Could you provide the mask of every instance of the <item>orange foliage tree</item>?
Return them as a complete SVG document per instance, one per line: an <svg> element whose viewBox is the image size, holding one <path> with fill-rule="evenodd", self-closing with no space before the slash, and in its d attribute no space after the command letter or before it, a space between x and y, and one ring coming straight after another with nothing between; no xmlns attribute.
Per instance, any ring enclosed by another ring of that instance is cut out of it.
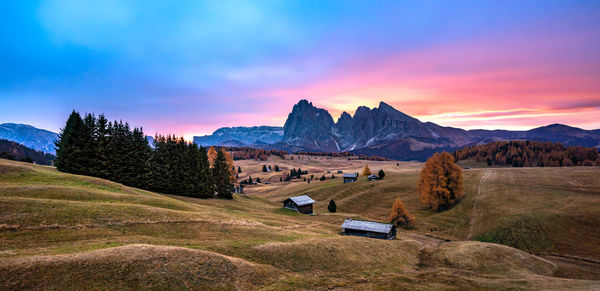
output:
<svg viewBox="0 0 600 291"><path fill-rule="evenodd" d="M372 173L368 165L365 165L365 166L362 173L363 176L368 176L372 174Z"/></svg>
<svg viewBox="0 0 600 291"><path fill-rule="evenodd" d="M221 150L222 150L225 156L228 167L229 167L230 177L231 182L233 183L237 182L236 175L237 172L235 168L234 163L232 156L229 152L222 148Z"/></svg>
<svg viewBox="0 0 600 291"><path fill-rule="evenodd" d="M215 158L216 160L217 153L214 147L212 146L211 146L208 151L207 154L209 162L210 167L212 168L214 164Z"/></svg>
<svg viewBox="0 0 600 291"><path fill-rule="evenodd" d="M421 203L426 207L438 211L445 209L456 202L464 193L464 189L462 169L454 163L454 157L450 154L446 152L436 154L426 161L421 173L417 188L419 193Z"/></svg>
<svg viewBox="0 0 600 291"><path fill-rule="evenodd" d="M389 218L389 222L399 227L408 228L413 228L415 220L413 216L409 214L400 199L396 199L393 205L392 211Z"/></svg>

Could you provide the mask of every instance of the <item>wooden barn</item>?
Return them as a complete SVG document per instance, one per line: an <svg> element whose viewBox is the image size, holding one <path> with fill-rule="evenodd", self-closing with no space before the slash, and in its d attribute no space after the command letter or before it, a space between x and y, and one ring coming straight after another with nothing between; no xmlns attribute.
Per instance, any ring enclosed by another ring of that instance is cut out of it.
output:
<svg viewBox="0 0 600 291"><path fill-rule="evenodd" d="M358 179L358 174L356 173L352 174L345 174L343 175L343 179L344 183L348 183L357 181Z"/></svg>
<svg viewBox="0 0 600 291"><path fill-rule="evenodd" d="M296 210L301 213L308 214L312 214L313 212L313 204L316 202L308 196L306 195L300 195L302 196L291 197L283 201L283 207L289 209Z"/></svg>
<svg viewBox="0 0 600 291"><path fill-rule="evenodd" d="M395 238L396 234L396 227L392 224L369 221L356 220L350 219L346 219L341 226L343 235L350 235L367 237L372 238L387 239L391 239Z"/></svg>

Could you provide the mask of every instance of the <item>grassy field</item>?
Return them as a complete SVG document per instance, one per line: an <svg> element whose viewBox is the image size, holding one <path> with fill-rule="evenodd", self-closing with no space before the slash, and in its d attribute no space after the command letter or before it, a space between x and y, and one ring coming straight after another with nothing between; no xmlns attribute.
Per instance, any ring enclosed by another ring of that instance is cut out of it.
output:
<svg viewBox="0 0 600 291"><path fill-rule="evenodd" d="M100 179L57 172L54 168L0 160L0 289L262 289L266 290L321 289L528 289L600 288L600 264L594 262L600 257L600 185L598 168L475 169L465 170L466 196L456 207L441 213L421 209L414 190L421 164L296 157L294 160L244 161L235 162L243 169L240 178L250 175L272 184L246 187L246 195L236 195L233 200L206 200L159 194L132 188ZM416 229L409 231L400 231L395 241L339 236L341 222L348 216L385 221L395 198L401 198L408 209L417 219ZM280 172L261 173L262 163L278 166L285 171L300 167L319 177L329 170L339 177L324 181L279 183ZM282 209L280 201L290 195L308 194L317 201L314 217ZM369 182L361 178L357 183L344 184L338 171L359 172L366 163L374 170L384 169L388 175L383 181ZM327 213L326 206L331 198L338 204L338 213ZM507 246L477 240L502 243Z"/></svg>

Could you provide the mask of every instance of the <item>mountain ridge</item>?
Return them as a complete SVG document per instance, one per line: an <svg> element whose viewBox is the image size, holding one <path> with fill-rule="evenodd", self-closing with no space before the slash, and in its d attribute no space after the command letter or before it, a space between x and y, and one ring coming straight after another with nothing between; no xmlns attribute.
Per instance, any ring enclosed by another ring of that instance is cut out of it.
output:
<svg viewBox="0 0 600 291"><path fill-rule="evenodd" d="M558 123L522 131L476 129L472 130L443 126L430 122L423 122L396 109L383 101L374 109L359 105L353 116L345 111L341 113L336 123L327 110L315 106L307 100L303 99L294 105L283 127L284 132L281 140L271 143L254 145L261 148L285 150L290 152L303 151L329 152L350 151L359 154L376 155L399 160L424 160L436 151L452 151L466 146L502 140L529 140L559 142L569 145L583 146L600 148L600 129L586 130ZM233 137L228 141L239 140Z"/></svg>

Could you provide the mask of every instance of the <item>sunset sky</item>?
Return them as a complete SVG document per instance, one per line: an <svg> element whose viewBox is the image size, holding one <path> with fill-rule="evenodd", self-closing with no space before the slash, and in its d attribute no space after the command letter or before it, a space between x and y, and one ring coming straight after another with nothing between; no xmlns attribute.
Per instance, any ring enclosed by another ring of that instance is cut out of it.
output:
<svg viewBox="0 0 600 291"><path fill-rule="evenodd" d="M482 128L527 129L553 123L562 123L587 129L600 128L600 1L205 1L77 1L7 1L0 10L0 122L24 123L55 131L63 125L70 111L104 113L111 119L123 119L136 126L143 126L147 134L172 133L187 136L207 134L222 126L282 125L292 107L302 98L330 111L335 120L345 110L352 114L358 105L374 106L383 101L420 120L469 129Z"/></svg>

